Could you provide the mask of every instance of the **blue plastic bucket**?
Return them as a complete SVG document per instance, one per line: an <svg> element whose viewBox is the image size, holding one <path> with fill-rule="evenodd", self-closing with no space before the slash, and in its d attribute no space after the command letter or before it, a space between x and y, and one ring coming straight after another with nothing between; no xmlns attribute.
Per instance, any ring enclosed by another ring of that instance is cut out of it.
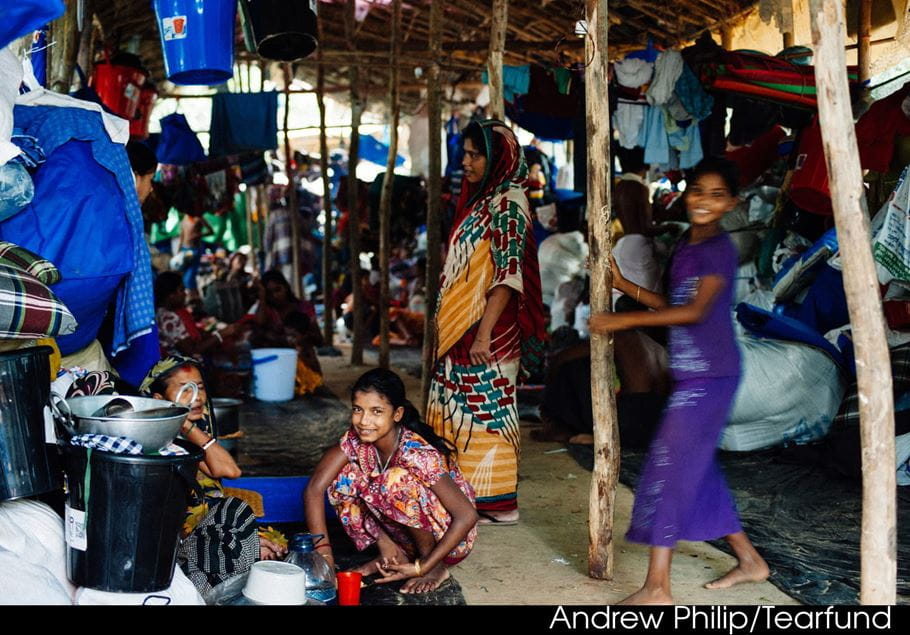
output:
<svg viewBox="0 0 910 635"><path fill-rule="evenodd" d="M253 393L258 400L270 402L281 402L293 400L294 396L297 362L297 350L292 348L263 348L251 350L253 369Z"/></svg>
<svg viewBox="0 0 910 635"><path fill-rule="evenodd" d="M233 47L236 0L153 0L152 4L155 10L164 57L167 78L177 85L211 85L225 82L233 76Z"/></svg>

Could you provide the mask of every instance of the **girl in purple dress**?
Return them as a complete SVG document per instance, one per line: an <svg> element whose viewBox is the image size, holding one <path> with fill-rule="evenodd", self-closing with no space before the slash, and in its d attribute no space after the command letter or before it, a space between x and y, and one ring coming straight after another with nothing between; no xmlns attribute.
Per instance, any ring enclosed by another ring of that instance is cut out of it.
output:
<svg viewBox="0 0 910 635"><path fill-rule="evenodd" d="M651 545L648 573L642 588L622 602L629 604L671 604L670 568L673 549L678 540L701 541L724 537L731 545L739 564L724 576L706 585L710 589L725 588L741 582L757 582L768 578L768 568L741 528L733 501L716 458L716 445L730 413L740 374L740 362L730 311L737 260L736 248L720 226L720 219L736 206L738 179L734 164L722 159L706 159L689 175L685 201L691 227L688 237L682 240L672 261L669 299L626 280L613 262L613 287L654 310L650 311L597 314L590 319L591 332L603 333L649 326L668 326L670 366L675 388L652 444L636 492L628 540Z"/></svg>

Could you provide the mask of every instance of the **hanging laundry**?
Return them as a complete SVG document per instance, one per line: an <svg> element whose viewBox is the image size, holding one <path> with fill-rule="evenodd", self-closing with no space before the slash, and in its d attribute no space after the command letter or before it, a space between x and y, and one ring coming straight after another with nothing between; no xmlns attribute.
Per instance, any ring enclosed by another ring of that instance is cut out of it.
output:
<svg viewBox="0 0 910 635"><path fill-rule="evenodd" d="M642 127L648 107L646 103L619 99L612 121L614 129L618 132L620 145L624 148L631 149L638 145Z"/></svg>
<svg viewBox="0 0 910 635"><path fill-rule="evenodd" d="M561 94L553 77L542 66L532 65L530 69L530 82L528 94L517 100L515 105L524 111L552 117L571 118L577 113L579 91L574 90L574 85L578 83L573 81L573 90L567 95Z"/></svg>
<svg viewBox="0 0 910 635"><path fill-rule="evenodd" d="M649 106L647 108L638 145L645 147L644 160L647 164L667 165L670 161L670 153L669 142L664 120L663 110L659 107Z"/></svg>
<svg viewBox="0 0 910 635"><path fill-rule="evenodd" d="M159 163L171 165L183 165L206 160L205 152L195 133L190 127L184 115L175 113L162 118L160 122L162 131L155 151Z"/></svg>
<svg viewBox="0 0 910 635"><path fill-rule="evenodd" d="M675 85L675 94L685 111L693 118L700 121L711 115L714 103L713 97L707 94L703 88L699 79L687 64L683 64L682 71Z"/></svg>
<svg viewBox="0 0 910 635"><path fill-rule="evenodd" d="M561 67L553 67L549 69L549 73L553 76L555 83L560 94L568 95L570 91L570 87L572 79L572 74L568 69Z"/></svg>
<svg viewBox="0 0 910 635"><path fill-rule="evenodd" d="M623 148L631 149L637 145L646 112L647 102L639 90L629 91L617 97L615 110L612 121L614 129L618 131L620 143ZM630 89L638 89L649 82L653 75L653 64L643 59L629 57L613 64L616 81L622 87Z"/></svg>
<svg viewBox="0 0 910 635"><path fill-rule="evenodd" d="M653 80L646 94L648 101L651 105L664 105L669 101L675 89L676 84L682 72L684 64L681 53L677 50L668 50L660 53L655 63Z"/></svg>
<svg viewBox="0 0 910 635"><path fill-rule="evenodd" d="M278 93L274 91L260 93L219 93L213 96L209 153L211 157L219 157L246 152L272 150L277 148L277 140L278 126L277 121Z"/></svg>
<svg viewBox="0 0 910 635"><path fill-rule="evenodd" d="M502 69L503 77L503 97L505 102L514 102L515 98L528 93L530 84L530 65L516 66L503 65ZM487 71L482 71L482 82L489 85L489 76Z"/></svg>

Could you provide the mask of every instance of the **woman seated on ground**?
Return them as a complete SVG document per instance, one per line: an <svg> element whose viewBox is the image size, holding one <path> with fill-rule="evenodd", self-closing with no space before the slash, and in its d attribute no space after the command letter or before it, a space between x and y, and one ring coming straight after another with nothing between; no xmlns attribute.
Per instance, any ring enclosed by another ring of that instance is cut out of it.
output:
<svg viewBox="0 0 910 635"><path fill-rule="evenodd" d="M225 350L224 340L237 334L240 329L239 325L231 325L209 333L201 331L197 326L193 317L186 305L187 296L181 275L173 271L166 271L159 274L154 285L156 312L156 320L159 332L159 340L162 353L166 355L184 355L199 359L205 354Z"/></svg>
<svg viewBox="0 0 910 635"><path fill-rule="evenodd" d="M414 406L406 399L404 385L396 373L383 369L374 369L361 376L352 389L352 427L342 436L340 444L327 451L318 465L305 493L305 511L310 533L327 535L323 498L325 491L358 551L376 543L380 556L355 570L365 575L379 573L379 583L408 579L401 589L401 593L422 593L434 590L449 577L448 565L457 564L471 552L476 535L477 514L474 505L474 491L464 478L454 459L454 449L422 422ZM324 537L315 547L334 566L333 550Z"/></svg>
<svg viewBox="0 0 910 635"><path fill-rule="evenodd" d="M298 394L306 394L322 384L321 369L315 349L325 344L315 317L315 311L311 303L299 300L294 295L288 282L280 272L273 270L263 274L259 287L259 299L251 313L255 316L253 331L250 342L254 348L278 347L282 348L293 347L298 349Z"/></svg>
<svg viewBox="0 0 910 635"><path fill-rule="evenodd" d="M212 410L199 362L189 357L170 356L163 359L151 369L140 387L142 393L153 398L174 401L182 388L191 381L198 386L199 392L181 429L182 437L204 449L205 455L197 473L197 481L203 494L202 498L195 492L183 526L183 539L178 556L179 565L201 593L205 593L224 580L247 571L257 560L282 558L288 550L280 544L283 537L257 528L254 512L243 500L225 494L219 479L240 477L241 470L228 452L217 443L211 417ZM186 390L184 399L189 399L190 393Z"/></svg>

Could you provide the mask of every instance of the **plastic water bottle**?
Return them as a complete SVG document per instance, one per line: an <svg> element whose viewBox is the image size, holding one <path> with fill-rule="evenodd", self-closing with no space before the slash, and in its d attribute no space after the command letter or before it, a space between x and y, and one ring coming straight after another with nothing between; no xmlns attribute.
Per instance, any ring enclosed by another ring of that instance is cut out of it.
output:
<svg viewBox="0 0 910 635"><path fill-rule="evenodd" d="M314 548L314 541L324 536L300 533L293 536L289 544L289 553L285 561L292 563L303 569L306 574L306 597L326 604L335 604L337 596L335 573L328 563Z"/></svg>

